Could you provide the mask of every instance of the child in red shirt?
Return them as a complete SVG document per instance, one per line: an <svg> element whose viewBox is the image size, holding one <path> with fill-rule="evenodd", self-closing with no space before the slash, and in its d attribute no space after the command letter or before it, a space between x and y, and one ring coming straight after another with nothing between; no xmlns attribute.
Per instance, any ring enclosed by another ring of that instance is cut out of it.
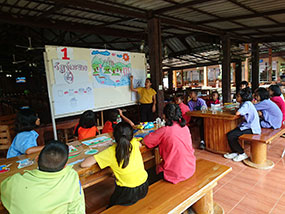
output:
<svg viewBox="0 0 285 214"><path fill-rule="evenodd" d="M189 124L191 117L186 114L186 113L190 111L189 106L183 103L184 98L183 95L177 95L174 99L176 104L179 105L180 108L182 113L182 116L185 120L187 125Z"/></svg>
<svg viewBox="0 0 285 214"><path fill-rule="evenodd" d="M78 140L82 140L87 138L94 137L98 134L99 134L99 131L96 126L96 116L94 112L90 110L87 110L81 115L79 123L76 126L74 130L74 135L78 137Z"/></svg>
<svg viewBox="0 0 285 214"><path fill-rule="evenodd" d="M105 122L102 132L102 134L107 133L113 132L114 127L121 121L121 118L126 122L130 124L133 128L134 127L134 123L129 119L123 115L122 110L118 109L119 110L110 110L110 112L108 114L109 120Z"/></svg>
<svg viewBox="0 0 285 214"><path fill-rule="evenodd" d="M143 142L147 147L152 148L158 146L160 155L162 157L162 161L157 169L157 173L163 172L164 179L170 182L175 184L185 180L189 178L194 174L196 166L196 159L194 155L194 150L192 146L191 134L187 126L183 117L179 106L175 104L167 104L164 109L164 113L166 121L166 126L159 129L151 133L144 138Z"/></svg>
<svg viewBox="0 0 285 214"><path fill-rule="evenodd" d="M220 104L219 99L219 95L217 91L213 91L211 97L212 98L208 101L207 102L207 106L210 107L211 107L211 104Z"/></svg>
<svg viewBox="0 0 285 214"><path fill-rule="evenodd" d="M279 86L277 85L270 85L269 90L269 94L271 98L270 97L271 101L272 101L279 107L281 111L283 116L282 123L284 123L285 119L285 103L283 99L281 97L281 91Z"/></svg>

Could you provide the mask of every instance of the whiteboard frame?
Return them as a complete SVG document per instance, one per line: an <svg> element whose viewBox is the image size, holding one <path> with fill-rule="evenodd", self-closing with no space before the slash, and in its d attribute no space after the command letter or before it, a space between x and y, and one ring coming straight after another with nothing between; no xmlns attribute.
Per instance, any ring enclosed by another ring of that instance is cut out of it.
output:
<svg viewBox="0 0 285 214"><path fill-rule="evenodd" d="M47 45L46 44L44 53L43 53L46 73L46 77L48 93L51 112L52 123L54 136L54 139L57 140L56 123L55 119L58 119L66 117L78 115L82 114L85 110L73 112L62 114L55 115L55 109L54 105L55 101L54 100L52 87L53 87L50 74L54 70L50 70L49 63L49 61L46 50L47 47L52 47L56 48L60 47L77 48L81 48L81 47L60 46ZM116 105L110 105L103 107L96 107L89 109L95 112L116 108L119 108L138 104L138 101L130 101L130 102L122 104ZM144 65L145 75L147 72L146 61L146 57L145 59ZM93 48L82 48L84 49L89 49L91 50ZM112 51L117 51L115 50L109 50ZM133 52L128 52L131 53Z"/></svg>

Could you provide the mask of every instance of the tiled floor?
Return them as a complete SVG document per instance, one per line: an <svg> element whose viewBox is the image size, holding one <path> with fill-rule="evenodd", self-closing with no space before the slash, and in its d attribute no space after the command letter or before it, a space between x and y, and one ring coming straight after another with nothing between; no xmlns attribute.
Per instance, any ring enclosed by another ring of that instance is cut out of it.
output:
<svg viewBox="0 0 285 214"><path fill-rule="evenodd" d="M220 155L197 149L195 153L197 158L201 158L206 159L230 166L232 167L232 171L218 182L218 184L214 190L214 200L222 206L227 214L263 214L267 213L274 214L285 214L285 156L282 160L281 155L285 146L285 138L279 138L268 147L268 159L273 161L275 163L275 167L270 170L260 170L248 167L241 162L236 163L231 160L227 160ZM249 145L246 145L246 151L249 155Z"/></svg>

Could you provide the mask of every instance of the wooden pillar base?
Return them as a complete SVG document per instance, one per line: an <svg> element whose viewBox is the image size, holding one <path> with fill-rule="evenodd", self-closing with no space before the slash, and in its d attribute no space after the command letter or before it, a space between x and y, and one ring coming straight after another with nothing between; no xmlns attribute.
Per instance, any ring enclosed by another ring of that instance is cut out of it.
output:
<svg viewBox="0 0 285 214"><path fill-rule="evenodd" d="M267 159L267 144L263 143L255 142L251 142L251 158L244 160L243 161L245 164L251 167L259 169L264 169L264 170L273 168L274 167L274 163L272 161L268 160Z"/></svg>
<svg viewBox="0 0 285 214"><path fill-rule="evenodd" d="M274 167L274 162L270 160L266 160L265 162L261 164L257 164L253 162L248 158L248 159L243 160L244 164L245 164L251 167L264 170L270 169Z"/></svg>
<svg viewBox="0 0 285 214"><path fill-rule="evenodd" d="M206 193L203 197L194 204L193 204L192 208L196 213L201 214L199 213L208 214L213 214L214 212L213 192L213 191L212 189Z"/></svg>

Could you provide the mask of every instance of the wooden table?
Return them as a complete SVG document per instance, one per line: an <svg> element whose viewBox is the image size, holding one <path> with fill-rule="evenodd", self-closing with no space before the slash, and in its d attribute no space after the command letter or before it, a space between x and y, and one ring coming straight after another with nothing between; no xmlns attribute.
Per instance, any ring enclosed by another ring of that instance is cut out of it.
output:
<svg viewBox="0 0 285 214"><path fill-rule="evenodd" d="M202 111L195 111L187 112L188 115L192 117L202 117L204 121L204 133L206 148L209 151L216 153L222 154L227 153L231 151L228 142L226 134L230 131L237 127L237 125L241 122L242 118L239 116L235 115L235 111L225 110L222 112L217 112L216 114L212 114L212 111L207 110L204 114Z"/></svg>
<svg viewBox="0 0 285 214"><path fill-rule="evenodd" d="M97 163L89 168L81 168L80 163L76 163L78 164L73 165L73 169L77 171L83 188L86 188L100 182L105 179L113 175L113 174L110 168L100 169ZM19 156L0 161L0 165L8 164L13 163L10 167L10 171L7 172L0 175L0 183L5 179L10 176L14 175L16 173L25 173L23 171L36 169L38 165L35 163L31 166L20 169L18 169L18 164L16 161L27 158L34 159L40 154L35 152L34 154L26 155ZM140 149L146 169L155 166L155 150L146 148L144 145ZM85 151L89 149L89 147L81 143L81 141L74 141L74 142L67 144L75 146L81 152L75 157L69 159L67 163L69 163L91 156L85 154ZM105 136L113 138L112 133L102 134L95 137ZM108 147L97 147L93 146L91 147L99 150L99 153ZM0 212L4 209L0 200ZM137 132L136 134L139 134L145 131L142 130Z"/></svg>

